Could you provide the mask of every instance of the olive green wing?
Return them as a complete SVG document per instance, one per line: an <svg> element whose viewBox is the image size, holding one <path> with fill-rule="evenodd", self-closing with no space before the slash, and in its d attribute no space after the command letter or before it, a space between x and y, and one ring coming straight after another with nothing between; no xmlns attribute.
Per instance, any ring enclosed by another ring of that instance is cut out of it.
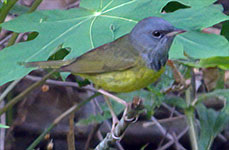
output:
<svg viewBox="0 0 229 150"><path fill-rule="evenodd" d="M138 53L132 46L128 39L128 35L126 35L118 39L113 42L103 45L88 52L84 54L79 57L74 61L71 64L61 67L61 71L66 71L74 73L99 73L115 71L120 70L124 70L135 66L138 62L139 57Z"/></svg>

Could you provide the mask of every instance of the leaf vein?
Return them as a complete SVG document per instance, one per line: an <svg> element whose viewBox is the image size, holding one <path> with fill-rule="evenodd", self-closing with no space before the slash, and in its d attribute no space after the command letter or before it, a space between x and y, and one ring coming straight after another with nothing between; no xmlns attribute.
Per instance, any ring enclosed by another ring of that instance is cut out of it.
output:
<svg viewBox="0 0 229 150"><path fill-rule="evenodd" d="M89 30L89 36L92 49L94 48L94 45L92 35L92 27L97 17L98 16L94 17L94 18L91 22Z"/></svg>
<svg viewBox="0 0 229 150"><path fill-rule="evenodd" d="M113 10L121 7L132 3L136 1L137 0L131 0L131 1L124 3L114 7L103 12L103 14ZM103 10L104 10L104 9L103 8Z"/></svg>
<svg viewBox="0 0 229 150"><path fill-rule="evenodd" d="M69 32L73 29L77 27L81 24L85 22L91 18L91 17L88 18L78 23L71 27L67 30L52 40L47 44L44 46L38 51L32 55L27 59L24 61L27 62L33 58L43 50L52 44L58 39L60 38Z"/></svg>
<svg viewBox="0 0 229 150"><path fill-rule="evenodd" d="M117 16L105 15L101 15L99 16L110 18L123 20L131 22L137 23L138 21L131 19Z"/></svg>
<svg viewBox="0 0 229 150"><path fill-rule="evenodd" d="M113 3L113 0L111 0L102 10L102 11L106 9L108 7Z"/></svg>

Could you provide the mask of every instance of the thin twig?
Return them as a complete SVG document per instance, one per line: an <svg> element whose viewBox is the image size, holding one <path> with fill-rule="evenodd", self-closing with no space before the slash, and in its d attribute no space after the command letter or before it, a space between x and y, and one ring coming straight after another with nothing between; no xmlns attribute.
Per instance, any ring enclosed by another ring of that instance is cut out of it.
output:
<svg viewBox="0 0 229 150"><path fill-rule="evenodd" d="M4 150L5 135L5 130L7 129L3 128L0 128L0 150ZM6 123L6 118L5 114L0 117L1 122L0 123L5 125ZM1 102L0 103L0 108L4 106L4 101L3 101Z"/></svg>
<svg viewBox="0 0 229 150"><path fill-rule="evenodd" d="M115 127L114 126L113 132L108 133L104 139L95 149L96 150L105 150L112 146L117 140L121 140L123 136L123 135L127 128L130 124L136 121L131 118L134 118L139 115L138 114L143 108L143 103L141 99L135 97L132 103L128 103L128 104L125 110L126 110L121 119Z"/></svg>
<svg viewBox="0 0 229 150"><path fill-rule="evenodd" d="M3 99L4 101L4 99L11 90L16 86L18 82L20 82L22 78L17 80L16 80L11 83L4 91L0 96L0 103Z"/></svg>
<svg viewBox="0 0 229 150"><path fill-rule="evenodd" d="M110 113L112 117L112 130L117 123L118 123L118 119L112 107L112 105L109 99L109 97L105 96L104 95L104 99L109 109Z"/></svg>
<svg viewBox="0 0 229 150"><path fill-rule="evenodd" d="M96 98L95 99L94 101L93 101L95 105L99 110L100 114L103 114L104 113L98 102ZM111 129L111 123L107 120L103 121L105 122L105 124L110 131ZM120 150L124 150L123 146L118 142L115 143L118 149ZM99 132L99 137L101 137L101 133L99 130L98 134ZM102 137L102 139L101 142L103 139Z"/></svg>
<svg viewBox="0 0 229 150"><path fill-rule="evenodd" d="M34 89L43 84L53 73L57 71L56 69L53 70L45 76L42 78L43 79L33 84L25 90L19 94L19 95L14 98L2 108L0 110L0 115L1 115L6 112L9 108L13 106L21 100Z"/></svg>
<svg viewBox="0 0 229 150"><path fill-rule="evenodd" d="M167 132L163 126L159 123L155 117L151 117L151 119L154 123L155 122L156 125L164 136L171 141L173 141L175 144L176 139L174 139L174 138L171 134ZM184 149L182 145L179 143L176 144L183 149Z"/></svg>
<svg viewBox="0 0 229 150"><path fill-rule="evenodd" d="M165 136L166 136L167 139L172 140L173 140L173 138L171 134L166 131L164 127L162 127L162 125L158 122L156 118L152 116L151 119L159 129L161 133Z"/></svg>
<svg viewBox="0 0 229 150"><path fill-rule="evenodd" d="M11 38L11 34L9 35L8 35L5 37L0 41L0 45L4 45L2 44L4 43L10 39Z"/></svg>
<svg viewBox="0 0 229 150"><path fill-rule="evenodd" d="M168 104L164 103L162 103L162 106L169 110L171 113L173 110L174 114L176 114L178 116L184 115L182 114L181 113L177 111L172 109Z"/></svg>
<svg viewBox="0 0 229 150"><path fill-rule="evenodd" d="M32 150L37 146L47 133L49 133L61 120L72 113L77 111L83 106L88 103L88 102L100 94L98 93L96 93L90 97L86 100L82 101L81 103L77 104L74 105L59 116L55 119L51 125L43 132L42 133L27 149L25 150Z"/></svg>
<svg viewBox="0 0 229 150"><path fill-rule="evenodd" d="M75 141L74 126L74 120L75 114L76 113L72 112L69 117L69 132L67 134L67 140L68 146L68 150L75 150Z"/></svg>
<svg viewBox="0 0 229 150"><path fill-rule="evenodd" d="M122 105L127 106L127 103L123 100L118 97L115 96L107 92L102 89L97 90L98 92L108 97L109 97L118 102L121 104L124 104Z"/></svg>
<svg viewBox="0 0 229 150"><path fill-rule="evenodd" d="M173 144L174 144L174 141L170 141L163 146L156 150L165 150ZM177 136L177 140L179 140L189 129L189 127L187 127Z"/></svg>
<svg viewBox="0 0 229 150"><path fill-rule="evenodd" d="M54 80L50 80L50 79L46 81L46 83L54 85L63 86L71 87L75 87L81 89L89 90L94 92L98 92L118 102L124 105L125 106L128 104L125 101L114 95L109 93L110 92L105 91L101 89L98 90L90 86L83 87L79 87L79 85L75 82L66 82ZM43 78L40 77L37 77L29 75L28 75L24 78L34 81L38 81Z"/></svg>
<svg viewBox="0 0 229 150"><path fill-rule="evenodd" d="M92 128L88 136L85 144L85 148L83 149L88 150L90 149L90 146L91 142L99 130L100 127L102 123L94 123ZM97 98L97 97L92 100L94 101L91 101L93 111L93 115L97 115L98 113L96 110L96 102L95 102ZM104 137L101 137L101 140L99 139L101 142L103 138ZM102 110L98 110L101 112L102 112Z"/></svg>
<svg viewBox="0 0 229 150"><path fill-rule="evenodd" d="M90 145L91 141L94 137L94 136L97 132L99 129L101 125L102 124L95 123L97 124L94 124L93 128L89 134L85 145L85 150L89 150L90 149Z"/></svg>

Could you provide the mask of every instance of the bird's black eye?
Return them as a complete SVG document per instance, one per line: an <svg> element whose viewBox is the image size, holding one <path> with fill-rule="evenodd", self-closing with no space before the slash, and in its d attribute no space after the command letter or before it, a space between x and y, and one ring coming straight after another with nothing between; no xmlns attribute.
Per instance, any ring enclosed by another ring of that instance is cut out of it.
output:
<svg viewBox="0 0 229 150"><path fill-rule="evenodd" d="M155 37L160 37L161 35L162 34L158 31L155 31L151 34Z"/></svg>

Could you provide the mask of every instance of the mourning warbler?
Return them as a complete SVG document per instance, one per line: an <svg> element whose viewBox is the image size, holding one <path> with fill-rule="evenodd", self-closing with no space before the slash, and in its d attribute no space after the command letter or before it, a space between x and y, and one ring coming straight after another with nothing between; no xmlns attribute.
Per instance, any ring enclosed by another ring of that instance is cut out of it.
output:
<svg viewBox="0 0 229 150"><path fill-rule="evenodd" d="M184 30L180 30L176 28L164 19L156 17L150 17L142 20L134 27L130 33L125 35L110 43L101 46L91 50L84 54L76 58L71 60L61 61L53 61L31 62L25 63L25 66L29 67L48 68L59 68L60 71L66 72L70 72L75 75L79 75L80 76L88 79L92 82L97 86L106 90L113 92L128 92L136 90L143 88L157 80L160 76L164 70L164 66L168 59L168 52L175 36L180 33L184 32Z"/></svg>

